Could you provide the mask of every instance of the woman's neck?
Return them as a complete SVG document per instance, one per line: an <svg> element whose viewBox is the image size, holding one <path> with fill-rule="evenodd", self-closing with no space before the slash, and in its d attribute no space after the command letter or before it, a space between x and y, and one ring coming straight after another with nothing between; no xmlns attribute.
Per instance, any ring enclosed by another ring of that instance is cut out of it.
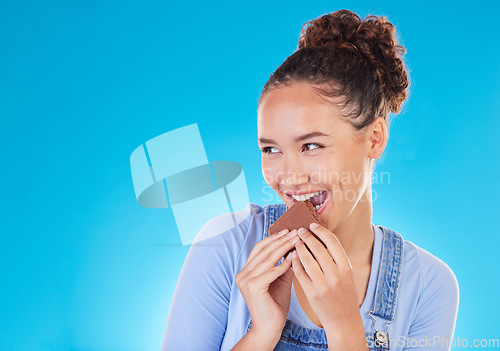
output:
<svg viewBox="0 0 500 351"><path fill-rule="evenodd" d="M351 214L346 221L337 225L335 229L331 230L338 238L352 265L371 263L371 256L374 240L374 232L372 226L372 210L371 193L370 191L366 191Z"/></svg>

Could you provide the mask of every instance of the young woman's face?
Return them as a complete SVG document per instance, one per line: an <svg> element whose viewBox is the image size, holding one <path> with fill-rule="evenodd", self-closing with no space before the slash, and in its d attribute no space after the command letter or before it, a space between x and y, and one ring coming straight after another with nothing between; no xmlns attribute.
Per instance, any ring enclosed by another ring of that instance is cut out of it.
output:
<svg viewBox="0 0 500 351"><path fill-rule="evenodd" d="M310 193L326 191L326 196L320 196L319 200L324 202L317 211L323 224L332 230L345 221L362 201L368 200L371 207L371 166L369 141L359 139L354 135L355 128L341 118L340 110L334 106L326 104L314 93L310 84L303 82L295 82L290 85L271 90L262 99L258 109L258 137L259 147L262 151L262 167L264 179L285 203L290 208L296 200L289 193ZM317 202L312 199L313 205Z"/></svg>

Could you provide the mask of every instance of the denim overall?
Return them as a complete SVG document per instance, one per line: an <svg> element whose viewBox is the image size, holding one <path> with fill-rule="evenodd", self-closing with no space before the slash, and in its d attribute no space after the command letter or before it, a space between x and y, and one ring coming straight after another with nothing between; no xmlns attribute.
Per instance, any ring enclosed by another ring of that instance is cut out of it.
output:
<svg viewBox="0 0 500 351"><path fill-rule="evenodd" d="M365 331L367 343L370 351L379 350L390 350L390 341L388 331L388 324L394 322L398 291L403 261L403 240L402 235L379 225L383 232L382 251L373 308L368 313L373 322L371 330ZM276 351L301 350L305 351L322 350L328 350L327 338L324 329L313 329L301 326L287 319L279 341L274 349ZM276 220L289 208L284 204L272 204L264 206L264 230L262 239L268 236L268 230L271 224ZM375 322L377 318L385 320L385 330L375 330ZM250 318L247 328L247 333L250 329L252 322ZM277 264L281 264L284 257Z"/></svg>

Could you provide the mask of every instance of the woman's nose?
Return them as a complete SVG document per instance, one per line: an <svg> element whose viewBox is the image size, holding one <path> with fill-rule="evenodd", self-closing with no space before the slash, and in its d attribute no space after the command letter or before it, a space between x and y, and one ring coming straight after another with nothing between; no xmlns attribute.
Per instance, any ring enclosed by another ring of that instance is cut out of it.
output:
<svg viewBox="0 0 500 351"><path fill-rule="evenodd" d="M287 172L289 173L285 173L284 177L283 177L281 182L282 184L295 185L299 185L304 183L308 183L309 177L307 173L293 172Z"/></svg>
<svg viewBox="0 0 500 351"><path fill-rule="evenodd" d="M281 183L286 184L292 186L303 184L309 182L309 175L307 170L300 164L295 161L289 161L286 166L284 172Z"/></svg>
<svg viewBox="0 0 500 351"><path fill-rule="evenodd" d="M296 156L289 155L283 159L282 168L281 176L279 182L283 185L287 185L287 189L294 189L298 188L302 184L309 182L309 172L300 157Z"/></svg>

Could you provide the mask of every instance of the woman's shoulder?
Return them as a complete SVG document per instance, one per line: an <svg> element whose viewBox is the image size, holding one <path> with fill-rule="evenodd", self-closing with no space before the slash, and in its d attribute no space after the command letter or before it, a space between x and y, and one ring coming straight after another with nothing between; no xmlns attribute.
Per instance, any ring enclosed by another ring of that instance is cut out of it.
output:
<svg viewBox="0 0 500 351"><path fill-rule="evenodd" d="M459 300L459 286L455 274L449 265L432 253L411 241L403 239L403 261L398 301L400 318L408 318L405 333L413 338L425 337L427 335L452 335L458 310Z"/></svg>
<svg viewBox="0 0 500 351"><path fill-rule="evenodd" d="M416 269L420 274L420 278L424 286L430 283L448 284L452 288L456 288L458 291L458 283L455 275L452 269L442 260L428 251L408 240L404 240L404 244L405 256L404 265L407 265L409 269Z"/></svg>
<svg viewBox="0 0 500 351"><path fill-rule="evenodd" d="M404 256L402 277L404 286L411 289L405 293L411 295L415 294L418 300L418 304L422 306L425 305L433 306L437 303L445 303L442 301L447 300L450 305L458 305L459 293L459 285L455 274L449 265L435 255L411 241L403 239Z"/></svg>
<svg viewBox="0 0 500 351"><path fill-rule="evenodd" d="M254 203L249 203L243 210L239 211L225 213L215 217L208 221L197 234L193 242L195 245L199 242L203 242L206 244L220 242L229 243L241 246L249 234L255 232L255 227L263 226L264 216L263 207Z"/></svg>
<svg viewBox="0 0 500 351"><path fill-rule="evenodd" d="M189 249L185 262L183 270L190 272L185 274L190 280L202 279L220 283L224 282L231 281L230 277L235 275L239 268L239 258L252 244L253 238L259 235L251 235L259 225L262 208L258 205L250 203L241 211L230 212L217 216L206 222L204 226L200 229ZM210 289L216 289L215 285L210 287Z"/></svg>
<svg viewBox="0 0 500 351"><path fill-rule="evenodd" d="M452 269L441 259L427 250L417 245L412 241L404 239L404 236L389 229L389 231L401 235L403 242L403 255L402 278L405 285L411 285L413 291L419 290L421 293L425 289L427 293L434 291L446 290L450 293L457 294L459 289L457 279ZM385 227L379 226L380 227L386 229Z"/></svg>

